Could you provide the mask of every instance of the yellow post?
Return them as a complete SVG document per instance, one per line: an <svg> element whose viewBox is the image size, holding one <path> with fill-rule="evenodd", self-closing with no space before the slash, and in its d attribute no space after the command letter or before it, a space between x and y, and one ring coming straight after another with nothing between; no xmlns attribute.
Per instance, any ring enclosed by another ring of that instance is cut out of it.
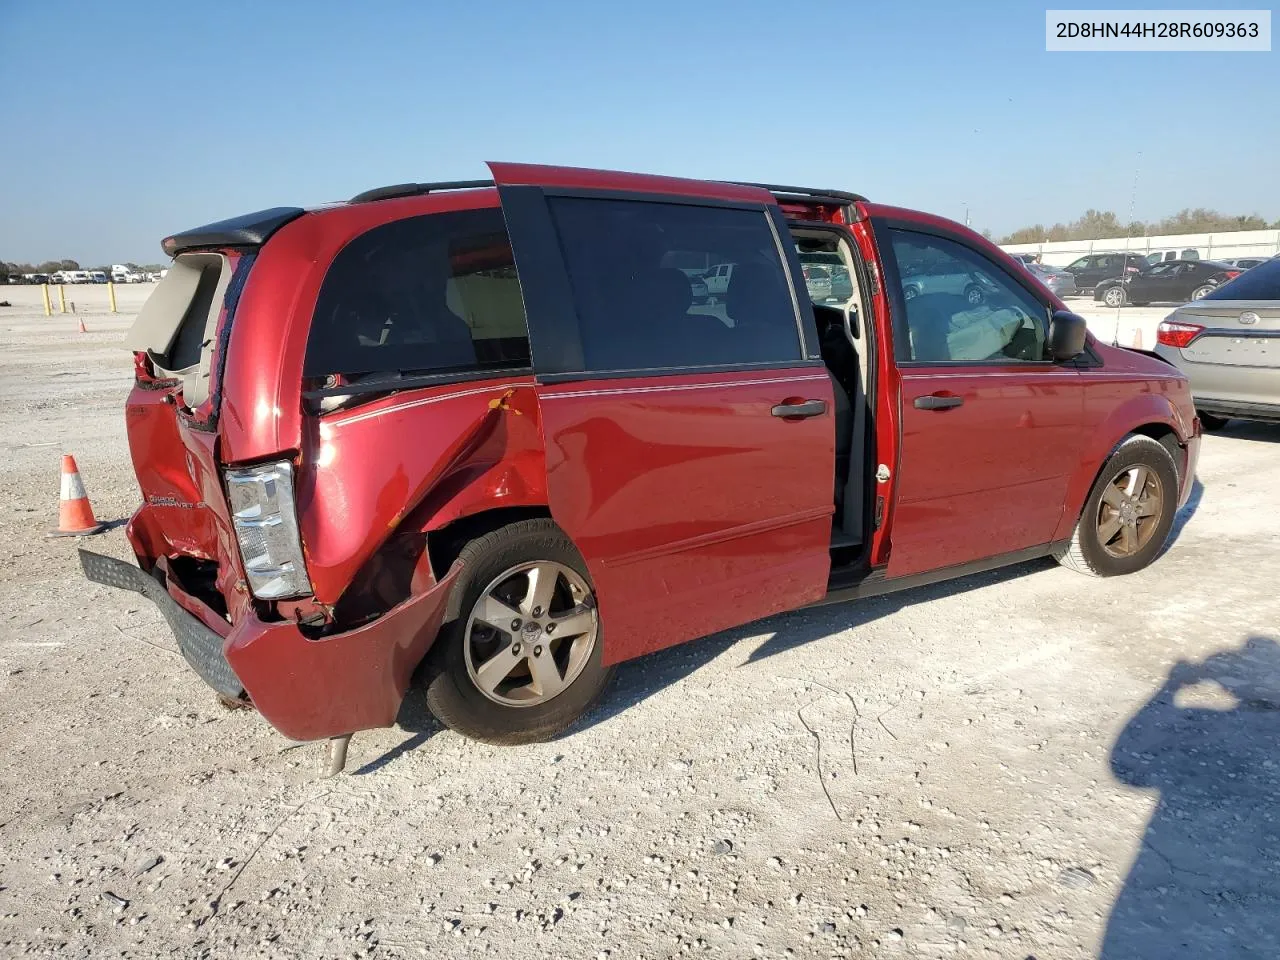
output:
<svg viewBox="0 0 1280 960"><path fill-rule="evenodd" d="M42 285L44 311L46 316L50 316L52 313L52 307L48 283Z"/></svg>
<svg viewBox="0 0 1280 960"><path fill-rule="evenodd" d="M115 314L118 312L114 287L114 282L108 281L107 286L107 290L109 298L110 308L110 313Z"/></svg>
<svg viewBox="0 0 1280 960"><path fill-rule="evenodd" d="M59 287L59 296L60 312L64 314L67 312L65 290L65 286L60 284Z"/></svg>

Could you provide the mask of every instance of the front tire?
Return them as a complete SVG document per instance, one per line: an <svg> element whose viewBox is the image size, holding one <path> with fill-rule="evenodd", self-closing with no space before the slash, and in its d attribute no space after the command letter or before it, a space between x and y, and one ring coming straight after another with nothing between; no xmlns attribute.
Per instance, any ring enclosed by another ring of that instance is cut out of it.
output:
<svg viewBox="0 0 1280 960"><path fill-rule="evenodd" d="M1132 434L1120 444L1105 464L1090 493L1069 543L1053 553L1059 563L1084 574L1103 577L1132 573L1149 565L1160 552L1172 527L1178 499L1178 475L1172 456L1162 444L1146 436Z"/></svg>
<svg viewBox="0 0 1280 960"><path fill-rule="evenodd" d="M429 709L444 725L471 738L495 744L523 744L551 739L572 725L598 700L615 671L602 665L603 634L590 576L578 550L550 519L515 522L467 543L455 563L460 569L450 601L449 618L433 648L425 694Z"/></svg>

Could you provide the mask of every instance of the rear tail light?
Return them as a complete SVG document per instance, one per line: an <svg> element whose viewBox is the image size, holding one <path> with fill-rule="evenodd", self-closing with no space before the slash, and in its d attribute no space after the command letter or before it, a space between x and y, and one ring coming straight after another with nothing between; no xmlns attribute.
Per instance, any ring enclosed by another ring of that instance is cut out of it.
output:
<svg viewBox="0 0 1280 960"><path fill-rule="evenodd" d="M1225 277L1229 280L1234 279L1240 275L1240 271L1229 270L1225 272Z"/></svg>
<svg viewBox="0 0 1280 960"><path fill-rule="evenodd" d="M292 464L286 461L226 471L226 482L233 523L250 589L258 599L277 599L302 596L312 592L301 547L294 497Z"/></svg>
<svg viewBox="0 0 1280 960"><path fill-rule="evenodd" d="M1203 326L1199 325L1165 320L1160 323L1157 329L1157 342L1162 345L1177 348L1187 347L1203 330Z"/></svg>

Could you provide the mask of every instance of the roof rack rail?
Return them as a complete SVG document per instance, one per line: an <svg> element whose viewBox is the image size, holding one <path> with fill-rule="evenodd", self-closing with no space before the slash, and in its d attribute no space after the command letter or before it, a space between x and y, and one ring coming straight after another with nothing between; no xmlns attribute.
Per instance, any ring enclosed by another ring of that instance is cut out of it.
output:
<svg viewBox="0 0 1280 960"><path fill-rule="evenodd" d="M808 188L804 187L742 181L734 181L742 185L761 188L776 194L798 196L821 200L824 199L837 201L845 203L864 202L867 198L859 194L844 191Z"/></svg>
<svg viewBox="0 0 1280 960"><path fill-rule="evenodd" d="M447 181L424 183L402 183L363 191L350 199L349 203L360 203L426 194L432 192L490 187L494 186L494 180L474 180L472 181Z"/></svg>

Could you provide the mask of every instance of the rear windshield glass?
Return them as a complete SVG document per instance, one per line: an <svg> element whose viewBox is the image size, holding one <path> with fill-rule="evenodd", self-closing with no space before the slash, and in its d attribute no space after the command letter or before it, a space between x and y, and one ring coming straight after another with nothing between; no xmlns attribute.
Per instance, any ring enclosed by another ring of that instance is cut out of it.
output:
<svg viewBox="0 0 1280 960"><path fill-rule="evenodd" d="M1203 298L1209 300L1280 300L1280 256L1260 264L1242 273L1239 277L1220 286Z"/></svg>
<svg viewBox="0 0 1280 960"><path fill-rule="evenodd" d="M335 257L318 296L303 372L309 377L477 372L530 366L529 343L520 288L501 210L493 208L418 216L381 225L354 239Z"/></svg>

